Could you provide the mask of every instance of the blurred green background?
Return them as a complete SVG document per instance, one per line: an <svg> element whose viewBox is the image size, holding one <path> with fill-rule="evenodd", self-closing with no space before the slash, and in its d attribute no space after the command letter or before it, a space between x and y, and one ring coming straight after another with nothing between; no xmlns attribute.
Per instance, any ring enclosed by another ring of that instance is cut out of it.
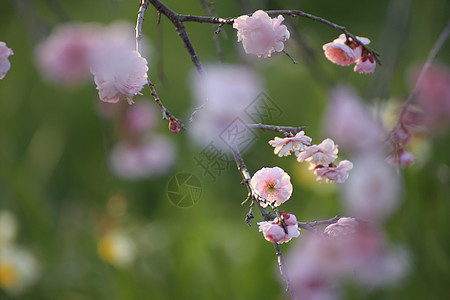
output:
<svg viewBox="0 0 450 300"><path fill-rule="evenodd" d="M0 37L15 53L10 58L12 68L0 85L0 210L9 210L17 217L19 230L16 243L32 252L40 266L39 278L34 284L15 297L0 289L0 299L234 299L284 299L273 246L262 238L255 223L249 228L244 221L248 208L240 205L247 192L234 165L213 183L195 164L194 158L201 150L191 146L186 134L171 135L164 120L159 123L159 132L169 136L176 143L179 155L174 167L166 176L136 181L124 181L112 174L108 166L109 149L118 138L114 135L114 122L102 120L97 111L98 100L94 82L69 90L52 86L42 79L35 66L33 52L35 45L60 23L71 21L110 23L121 18L135 22L139 1L115 0L1 0L0 5ZM450 0L316 1L310 0L298 1L217 1L214 6L220 17L232 17L262 9L299 9L345 26L353 34L371 38L373 48L382 54L383 65L371 76L363 76L330 63L324 57L320 46L338 37L338 31L307 19L289 19L292 36L285 49L298 61L296 66L283 54L274 54L272 58L261 62L257 69L266 82L266 93L283 109L283 115L272 120L273 124L308 126L307 134L317 141L326 137L321 125L331 84L342 83L352 85L369 104L379 108L404 100L412 89L407 73L412 64L424 62L431 48L450 17ZM421 139L417 163L403 171L405 190L400 208L389 220L388 235L393 242L407 247L411 254L411 272L399 285L367 294L355 288L347 292L345 299L450 299L450 195L449 180L450 144L447 130ZM161 20L162 44L158 45L156 12L150 7L146 14L143 31L154 48L149 60L150 75L167 107L186 121L192 104L188 76L193 66L171 23L163 16ZM259 141L244 157L251 173L263 167L278 165L290 174L294 187L293 197L283 206L285 210L294 212L301 221L326 219L342 213L337 190L334 186L316 184L306 177L294 159L279 159L267 143L275 134L261 132ZM167 199L167 182L179 172L191 172L201 180L202 194L197 205L183 210L174 206ZM217 56L211 24L189 24L185 25L202 62L217 62ZM134 244L133 261L125 266L117 265L108 253L104 235L110 228L118 229ZM236 43L235 32L231 27L223 27L229 39L220 38L226 63L242 63L241 45ZM165 4L179 13L205 15L200 2L167 0ZM450 42L446 42L437 58L439 62L449 64ZM287 244L281 247L286 253L291 245Z"/></svg>

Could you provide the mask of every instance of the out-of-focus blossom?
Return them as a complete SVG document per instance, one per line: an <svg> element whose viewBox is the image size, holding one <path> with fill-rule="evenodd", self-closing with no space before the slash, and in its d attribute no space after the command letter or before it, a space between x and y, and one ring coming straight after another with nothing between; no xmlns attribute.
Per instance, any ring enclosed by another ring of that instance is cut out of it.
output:
<svg viewBox="0 0 450 300"><path fill-rule="evenodd" d="M147 83L147 73L148 69L147 64L147 60L140 55L137 51L120 51L115 54L113 50L107 63L103 59L101 63L96 63L92 66L91 71L93 73L95 82L99 91L100 100L111 103L116 103L122 100L126 100L129 104L133 103L132 97L140 92Z"/></svg>
<svg viewBox="0 0 450 300"><path fill-rule="evenodd" d="M136 256L136 246L132 238L124 232L120 230L113 230L100 238L98 242L97 249L100 257L107 262L120 267L125 267L132 263Z"/></svg>
<svg viewBox="0 0 450 300"><path fill-rule="evenodd" d="M346 181L349 176L348 172L353 168L353 164L347 160L343 160L336 166L319 166L321 165L316 166L313 173L317 176L316 180L319 181L325 180L325 182L342 183Z"/></svg>
<svg viewBox="0 0 450 300"><path fill-rule="evenodd" d="M0 247L0 289L3 289L6 293L16 297L23 293L28 288L35 283L39 276L40 270L38 262L32 253L31 253L26 249L13 245L2 245Z"/></svg>
<svg viewBox="0 0 450 300"><path fill-rule="evenodd" d="M234 20L233 28L237 29L238 42L242 42L244 49L247 54L253 54L259 57L270 57L273 52L281 52L284 48L284 42L288 40L290 36L290 34L285 25L281 25L284 19L284 17L280 15L276 18L270 18L268 14L261 10L254 12L251 17L244 15Z"/></svg>
<svg viewBox="0 0 450 300"><path fill-rule="evenodd" d="M329 237L335 238L339 238L346 235L351 234L355 232L358 225L358 221L356 219L348 217L344 217L339 219L336 223L331 224L326 227L324 231Z"/></svg>
<svg viewBox="0 0 450 300"><path fill-rule="evenodd" d="M163 136L153 136L148 140L136 143L121 142L114 147L111 153L110 160L113 172L118 176L125 179L136 179L163 175L167 173L173 165L176 156L175 149L172 141Z"/></svg>
<svg viewBox="0 0 450 300"><path fill-rule="evenodd" d="M292 185L290 181L290 176L282 169L278 167L274 167L270 168L263 168L255 173L252 178L250 183L252 186L261 197L271 203L274 202L274 206L279 206L290 198L293 189ZM261 206L265 207L269 204L265 203L261 203Z"/></svg>
<svg viewBox="0 0 450 300"><path fill-rule="evenodd" d="M290 241L291 239L300 235L297 220L294 214L288 213L284 213L282 217L287 229L287 234L283 227L277 218L273 221L258 222L259 227L259 231L263 233L264 238L268 241L274 243L284 243Z"/></svg>
<svg viewBox="0 0 450 300"><path fill-rule="evenodd" d="M38 69L48 80L57 84L62 84L66 86L77 84L85 80L89 76L90 56L95 46L96 40L100 34L101 28L98 24L67 23L55 29L51 35L36 48L36 56Z"/></svg>
<svg viewBox="0 0 450 300"><path fill-rule="evenodd" d="M13 55L14 54L12 50L13 49L8 48L5 42L0 42L0 80L4 78L10 69L11 65L9 61L9 56Z"/></svg>
<svg viewBox="0 0 450 300"><path fill-rule="evenodd" d="M340 147L352 151L373 151L383 147L382 137L383 131L379 123L375 120L370 112L364 107L359 98L353 91L346 87L342 86L338 86L333 88L330 96L331 100L325 116L325 125L331 138L338 143Z"/></svg>
<svg viewBox="0 0 450 300"><path fill-rule="evenodd" d="M310 144L312 140L311 138L305 135L304 131L300 131L293 137L287 137L283 138L275 137L274 140L269 141L270 145L275 148L273 153L280 157L287 156L294 152L297 156L300 151L305 150L305 146Z"/></svg>
<svg viewBox="0 0 450 300"><path fill-rule="evenodd" d="M399 202L400 183L397 175L393 167L386 163L382 154L372 153L367 153L355 158L355 167L352 172L352 177L345 183L343 191L343 199L346 207L346 211L351 215L366 220L376 222L382 220L395 210Z"/></svg>
<svg viewBox="0 0 450 300"><path fill-rule="evenodd" d="M388 284L393 284L404 276L407 270L408 263L404 251L388 246L382 235L373 229L365 228L359 228L355 232L344 235L339 239L322 237L317 235L307 235L300 242L297 247L292 250L287 259L292 286L301 299L340 299L337 289L344 283L351 280L366 287L375 287ZM320 298L323 294L326 298Z"/></svg>
<svg viewBox="0 0 450 300"><path fill-rule="evenodd" d="M342 66L348 66L360 60L363 50L361 46L355 42L351 38L347 38L345 34L341 34L337 40L336 38L333 42L323 45L324 53L327 59L336 64ZM359 41L366 45L370 43L369 39L361 37L357 37Z"/></svg>
<svg viewBox="0 0 450 300"><path fill-rule="evenodd" d="M376 63L373 57L374 56L367 55L369 56L362 57L357 61L355 67L354 66L354 71L359 73L362 74L369 74L374 73L376 67Z"/></svg>
<svg viewBox="0 0 450 300"><path fill-rule="evenodd" d="M149 101L145 101L141 100L133 105L127 107L125 119L125 125L128 131L134 134L141 134L152 129L156 124L158 120L156 114L154 107Z"/></svg>
<svg viewBox="0 0 450 300"><path fill-rule="evenodd" d="M394 143L400 146L404 146L410 141L411 137L410 133L409 133L403 126L399 128L392 132L390 137L393 143Z"/></svg>
<svg viewBox="0 0 450 300"><path fill-rule="evenodd" d="M450 70L447 65L439 64L433 64L423 76L422 82L418 88L417 96L419 105L423 111L422 117L425 124L432 129L449 123L450 117ZM419 68L418 69L414 70L417 75L412 77L418 78Z"/></svg>
<svg viewBox="0 0 450 300"><path fill-rule="evenodd" d="M116 59L111 58L111 53L124 52L135 50L135 38L134 29L132 24L124 21L117 21L105 27L98 24L90 23L67 23L55 28L51 35L39 44L35 51L38 70L46 78L57 85L70 86L76 85L84 81L90 74L90 68L92 65L111 64ZM148 48L147 43L143 42L144 48Z"/></svg>
<svg viewBox="0 0 450 300"><path fill-rule="evenodd" d="M329 166L337 157L338 151L338 147L332 139L328 138L318 145L314 145L306 147L304 151L297 156L297 160L300 162L307 161L311 163L310 169L313 169L316 165Z"/></svg>
<svg viewBox="0 0 450 300"><path fill-rule="evenodd" d="M415 158L414 155L407 151L402 149L400 149L400 150L394 153L387 157L386 161L393 166L395 166L403 168L410 165L415 162Z"/></svg>
<svg viewBox="0 0 450 300"><path fill-rule="evenodd" d="M0 210L0 247L10 244L14 241L17 233L17 221L15 217L11 212L6 210L2 210L1 212Z"/></svg>
<svg viewBox="0 0 450 300"><path fill-rule="evenodd" d="M206 75L201 77L194 73L192 78L193 96L196 101L195 105L198 109L190 126L189 134L198 145L203 148L213 144L213 146L222 152L229 152L229 148L230 144L238 144L240 150L244 151L255 137L253 133L247 128L245 124L258 122L251 113L256 110L260 102L260 95L262 88L262 84L258 75L249 69L244 67L232 65L212 65L206 67Z"/></svg>

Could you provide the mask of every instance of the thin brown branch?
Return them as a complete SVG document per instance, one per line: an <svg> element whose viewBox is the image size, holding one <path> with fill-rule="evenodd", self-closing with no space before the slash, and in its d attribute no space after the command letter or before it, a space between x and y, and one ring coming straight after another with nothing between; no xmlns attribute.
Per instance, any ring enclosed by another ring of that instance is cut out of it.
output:
<svg viewBox="0 0 450 300"><path fill-rule="evenodd" d="M401 125L403 117L406 112L408 107L415 99L417 95L418 91L427 72L436 58L437 54L440 50L446 41L449 36L450 32L450 22L448 22L446 26L438 38L436 42L432 48L424 65L422 69L418 79L413 90L410 94L406 101L403 105L396 125L393 130L397 129Z"/></svg>
<svg viewBox="0 0 450 300"><path fill-rule="evenodd" d="M350 38L361 46L367 51L371 53L378 64L381 65L381 61L379 59L380 54L368 46L364 44L354 35L347 30L346 27L338 25L334 23L323 18L312 15L299 10L273 10L269 11L265 11L270 15L282 15L296 17L304 17L324 24L342 32L349 38ZM225 19L216 17L206 17L186 15L178 15L180 21L183 22L213 23L215 24L232 25L235 18L229 18Z"/></svg>
<svg viewBox="0 0 450 300"><path fill-rule="evenodd" d="M291 299L297 299L291 287L291 284L288 275L288 271L287 266L280 248L279 244L275 243L274 242L275 252L276 250L277 259L281 276L286 286L286 291L290 293Z"/></svg>
<svg viewBox="0 0 450 300"><path fill-rule="evenodd" d="M283 53L290 58L293 63L293 64L297 64L297 63L293 57L287 52L284 50L282 50Z"/></svg>
<svg viewBox="0 0 450 300"><path fill-rule="evenodd" d="M140 0L144 2L150 3L154 6L156 10L167 17L174 25L178 34L180 37L185 47L189 54L191 59L199 74L203 75L205 72L197 54L189 38L185 27L183 23L182 16L176 13L170 9L159 0Z"/></svg>
<svg viewBox="0 0 450 300"><path fill-rule="evenodd" d="M179 128L186 129L184 125L181 120L172 115L168 109L164 106L157 93L154 85L147 75L147 83L150 89L151 94L158 105L160 109L162 114L162 118L169 121L169 124L173 126L173 121L177 123ZM142 48L142 26L144 19L144 15L149 3L149 0L141 0L139 9L138 14L136 26L136 51L141 54Z"/></svg>
<svg viewBox="0 0 450 300"><path fill-rule="evenodd" d="M224 56L221 45L219 37L220 27L221 29L222 24L219 24L217 29L214 32L213 38L215 42L218 56L220 62L224 62ZM214 3L204 0L200 0L200 2L204 10L208 16L213 17L211 16L217 17L217 14L214 8ZM215 24L211 24L214 30Z"/></svg>
<svg viewBox="0 0 450 300"><path fill-rule="evenodd" d="M297 127L282 126L270 125L263 124L259 123L260 124L247 124L248 128L253 130L257 129L260 130L264 130L273 131L284 134L286 136L290 136L295 134L307 128L305 126Z"/></svg>
<svg viewBox="0 0 450 300"><path fill-rule="evenodd" d="M314 227L322 225L329 225L337 222L341 217L338 215L334 217L327 220L318 221L310 222L298 222L299 227L303 228L303 226L307 225L311 227Z"/></svg>
<svg viewBox="0 0 450 300"><path fill-rule="evenodd" d="M148 85L150 89L152 95L155 101L158 105L159 106L162 113L162 118L171 122L175 122L178 123L179 127L183 129L184 130L186 130L185 126L180 119L177 118L172 114L170 112L162 103L159 97L153 84L150 79L149 77L148 79Z"/></svg>
<svg viewBox="0 0 450 300"><path fill-rule="evenodd" d="M327 225L332 224L337 222L340 218L341 217L337 216L336 217L326 220L321 221L309 222L298 222L299 229L300 228L305 229L314 233L321 236L328 236L324 232L315 228L317 226L323 225Z"/></svg>

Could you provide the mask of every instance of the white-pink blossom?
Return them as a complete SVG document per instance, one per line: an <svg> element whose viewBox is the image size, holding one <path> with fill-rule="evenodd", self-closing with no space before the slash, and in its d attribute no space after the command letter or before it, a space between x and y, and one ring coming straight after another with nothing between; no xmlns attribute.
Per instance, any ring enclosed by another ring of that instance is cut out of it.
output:
<svg viewBox="0 0 450 300"><path fill-rule="evenodd" d="M291 239L300 235L297 220L294 214L288 213L281 215L286 226L287 232L286 232L281 224L276 217L273 221L258 222L259 227L259 231L263 233L264 238L268 241L274 243L284 243L290 241Z"/></svg>
<svg viewBox="0 0 450 300"><path fill-rule="evenodd" d="M93 73L95 82L99 91L100 100L111 103L116 103L121 100L125 100L130 103L133 103L132 97L140 92L147 83L147 73L148 69L147 64L147 60L140 55L137 51L112 51L107 59L103 59L92 66L91 71Z"/></svg>
<svg viewBox="0 0 450 300"><path fill-rule="evenodd" d="M244 49L247 54L253 54L259 57L270 57L273 52L281 52L284 48L284 42L288 40L290 36L290 34L286 26L281 24L284 19L284 17L280 15L276 18L270 18L268 14L261 10L254 12L251 17L244 15L234 20L233 27L238 30L237 34L238 42L242 42Z"/></svg>
<svg viewBox="0 0 450 300"><path fill-rule="evenodd" d="M363 104L361 100L354 91L344 86L338 86L332 89L330 96L331 100L324 118L325 126L330 137L339 144L340 148L352 151L369 151L382 148L383 144L382 140L383 130L380 124L375 119L372 114Z"/></svg>
<svg viewBox="0 0 450 300"><path fill-rule="evenodd" d="M338 238L355 232L358 225L358 221L356 219L348 217L344 217L339 219L336 223L331 224L326 227L324 231L328 236L334 238Z"/></svg>
<svg viewBox="0 0 450 300"><path fill-rule="evenodd" d="M418 87L418 103L423 111L422 118L424 123L431 129L435 129L449 125L450 115L450 69L448 65L443 64L433 63L423 76L420 84ZM419 72L421 66L419 67L415 67L415 80L412 82L416 82Z"/></svg>
<svg viewBox="0 0 450 300"><path fill-rule="evenodd" d="M306 161L311 163L310 169L313 169L316 165L329 166L337 157L338 151L338 147L332 139L328 138L318 145L314 145L306 147L304 151L298 154L297 159L300 162Z"/></svg>
<svg viewBox="0 0 450 300"><path fill-rule="evenodd" d="M125 114L125 124L127 131L133 134L140 134L150 130L154 127L158 121L154 107L153 103L150 103L150 101L141 100L134 105L127 107Z"/></svg>
<svg viewBox="0 0 450 300"><path fill-rule="evenodd" d="M414 155L407 151L403 149L401 149L396 152L392 153L391 155L386 158L386 161L393 166L399 167L403 168L410 165L415 162L415 159Z"/></svg>
<svg viewBox="0 0 450 300"><path fill-rule="evenodd" d="M0 42L0 80L4 78L10 69L11 68L11 64L9 61L9 56L13 55L14 54L12 50L13 49L8 48L5 42Z"/></svg>
<svg viewBox="0 0 450 300"><path fill-rule="evenodd" d="M366 57L365 52L361 45L360 45L344 34L341 34L337 40L336 38L333 42L323 45L324 53L327 59L336 64L342 66L348 66L356 62L355 71L362 73L373 73L375 66L370 66L366 61L367 55ZM365 45L369 44L370 40L366 38L362 37L357 37L358 40ZM371 67L373 67L372 72L369 72ZM373 63L373 56L372 58L371 58Z"/></svg>
<svg viewBox="0 0 450 300"><path fill-rule="evenodd" d="M256 108L260 105L260 95L263 85L261 80L257 73L246 67L234 65L221 64L223 65L209 65L205 67L206 75L200 76L196 73L192 73L192 82L190 83L195 101L194 108L199 108L194 116L188 132L195 143L199 145L203 149L213 144L215 148L223 152L230 152L230 145L235 141L234 137L239 141L246 141L240 147L240 151L244 151L249 147L254 135L246 126L246 124L260 122L253 116L256 116ZM239 134L234 134L234 132L239 132Z"/></svg>
<svg viewBox="0 0 450 300"><path fill-rule="evenodd" d="M58 84L62 84L66 86L78 84L84 80L89 76L90 60L90 56L101 31L101 27L96 24L68 23L54 29L51 35L41 42L38 46L35 51L38 70L47 79L51 82Z"/></svg>
<svg viewBox="0 0 450 300"><path fill-rule="evenodd" d="M359 73L362 74L369 74L374 73L376 65L376 63L373 57L368 55L369 56L362 57L357 61L355 67L354 66L354 71Z"/></svg>
<svg viewBox="0 0 450 300"><path fill-rule="evenodd" d="M400 187L400 178L396 173L394 168L385 162L384 153L378 153L368 152L354 158L355 167L352 171L352 175L343 187L343 199L347 213L355 217L373 222L378 222L382 221L396 209L399 203Z"/></svg>
<svg viewBox="0 0 450 300"><path fill-rule="evenodd" d="M353 164L347 160L343 160L336 166L318 166L314 169L314 173L317 177L316 180L319 181L325 180L325 182L344 183L349 176L348 172L353 168Z"/></svg>
<svg viewBox="0 0 450 300"><path fill-rule="evenodd" d="M295 136L291 137L287 137L283 138L275 137L274 140L269 141L270 145L275 148L273 153L281 157L290 155L293 151L297 156L300 151L305 150L305 146L310 144L312 140L311 138L305 135L304 131L299 131Z"/></svg>
<svg viewBox="0 0 450 300"><path fill-rule="evenodd" d="M408 261L404 251L396 247L389 246L381 233L372 228L364 228L358 227L357 231L342 236L338 239L325 237L312 234L304 236L286 258L289 266L289 275L294 291L303 299L338 299L339 287L350 280L366 287L374 287L391 284L403 277L407 269Z"/></svg>
<svg viewBox="0 0 450 300"><path fill-rule="evenodd" d="M359 58L354 52L352 48L345 44L345 34L343 39L339 38L330 43L323 45L324 53L327 59L335 64L342 66L348 66L355 62Z"/></svg>
<svg viewBox="0 0 450 300"><path fill-rule="evenodd" d="M171 140L163 136L152 136L147 140L143 140L136 143L131 143L127 141L123 141L114 146L110 155L110 160L112 171L118 176L122 178L131 180L136 179L163 175L167 173L173 165L176 157L175 147Z"/></svg>
<svg viewBox="0 0 450 300"><path fill-rule="evenodd" d="M270 168L263 168L255 173L252 178L250 184L261 197L271 203L274 203L275 206L279 206L290 198L293 189L292 185L290 181L290 176L279 167L274 167ZM261 203L261 206L266 207L268 203Z"/></svg>

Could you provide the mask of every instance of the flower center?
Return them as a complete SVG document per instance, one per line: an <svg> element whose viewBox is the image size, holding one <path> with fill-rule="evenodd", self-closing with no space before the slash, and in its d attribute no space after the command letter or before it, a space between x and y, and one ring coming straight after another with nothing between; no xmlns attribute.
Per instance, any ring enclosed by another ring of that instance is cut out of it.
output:
<svg viewBox="0 0 450 300"><path fill-rule="evenodd" d="M276 190L277 189L276 187L276 183L272 181L273 182L269 182L267 185L267 190L271 192Z"/></svg>

